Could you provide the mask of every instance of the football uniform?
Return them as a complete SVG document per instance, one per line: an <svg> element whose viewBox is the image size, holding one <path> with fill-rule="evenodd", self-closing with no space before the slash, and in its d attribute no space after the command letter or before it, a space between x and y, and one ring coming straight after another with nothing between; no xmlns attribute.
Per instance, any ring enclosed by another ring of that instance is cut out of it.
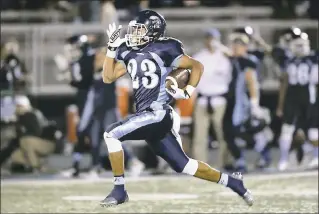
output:
<svg viewBox="0 0 319 214"><path fill-rule="evenodd" d="M76 99L76 103L78 107L79 111L79 114L83 114L82 113L87 96L88 91L91 85L92 85L93 77L94 65L95 53L93 49L89 47L86 47L82 49L82 56L76 61L70 63L71 80L70 83L71 86L77 89Z"/></svg>
<svg viewBox="0 0 319 214"><path fill-rule="evenodd" d="M310 78L309 93L310 97L309 102L308 121L307 127L308 129L308 136L309 140L313 141L317 141L318 139L318 125L319 127L318 120L318 107L319 109L318 95L319 91L318 90L318 50L317 52L313 52L310 56L312 63L310 74Z"/></svg>
<svg viewBox="0 0 319 214"><path fill-rule="evenodd" d="M287 60L292 57L290 52L287 49L279 47L280 46L276 46L272 49L272 53L271 53L273 60L277 63L281 70L284 70Z"/></svg>
<svg viewBox="0 0 319 214"><path fill-rule="evenodd" d="M241 124L242 124L250 118L250 101L245 79L245 74L248 69L257 70L258 62L256 58L249 55L248 55L244 57L242 57L232 58L233 69L233 74L234 78L233 81L235 104L232 117L233 124L235 127L240 125Z"/></svg>
<svg viewBox="0 0 319 214"><path fill-rule="evenodd" d="M310 100L310 91L311 69L313 65L313 62L310 56L304 56L306 57L299 58L293 57L287 60L284 72L287 72L288 76L288 85L285 100L284 108L283 123L290 125L296 125L298 122L298 126L304 129L306 125L307 111Z"/></svg>
<svg viewBox="0 0 319 214"><path fill-rule="evenodd" d="M182 150L181 141L179 134L180 122L180 118L169 105L171 98L167 93L165 87L165 79L175 66L177 61L184 53L181 41L171 38L161 38L138 50L127 47L124 42L117 50L116 60L124 65L132 80L134 100L136 105L136 113L128 117L122 121L116 123L107 128L106 133L108 136L122 141L129 140L145 140L149 144L156 154L160 156L169 163L174 170L181 172L188 161L188 158Z"/></svg>

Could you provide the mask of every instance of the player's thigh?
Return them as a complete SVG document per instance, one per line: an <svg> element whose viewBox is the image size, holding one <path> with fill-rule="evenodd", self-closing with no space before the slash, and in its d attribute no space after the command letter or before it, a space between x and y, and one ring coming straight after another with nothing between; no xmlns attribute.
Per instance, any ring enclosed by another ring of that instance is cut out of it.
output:
<svg viewBox="0 0 319 214"><path fill-rule="evenodd" d="M175 134L174 132L170 131L164 138L158 141L152 141L148 140L147 142L151 148L152 148L156 155L160 156L161 157L177 172L183 172L184 169L189 160L188 156L184 153L180 136Z"/></svg>
<svg viewBox="0 0 319 214"><path fill-rule="evenodd" d="M154 111L152 112L148 111L140 113L135 114L122 121L116 123L107 128L106 131L108 134L110 136L121 141L130 140L140 140L155 139L155 138L159 139L165 136L165 135L172 127L172 121L171 110L160 110L158 111Z"/></svg>
<svg viewBox="0 0 319 214"><path fill-rule="evenodd" d="M289 97L288 95L285 101L284 109L283 114L283 121L281 121L285 124L293 125L295 123L299 113L298 110L298 106L296 102L291 98L291 94Z"/></svg>

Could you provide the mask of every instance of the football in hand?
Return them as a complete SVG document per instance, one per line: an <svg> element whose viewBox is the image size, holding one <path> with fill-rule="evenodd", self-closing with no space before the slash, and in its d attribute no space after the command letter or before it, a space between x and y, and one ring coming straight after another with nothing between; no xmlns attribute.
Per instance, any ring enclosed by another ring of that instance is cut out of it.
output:
<svg viewBox="0 0 319 214"><path fill-rule="evenodd" d="M178 88L182 89L186 87L189 81L190 77L191 70L187 69L178 68L178 69L173 70L168 76L166 79L165 84L166 82L166 87L169 91L170 90L172 85L175 84L172 80L173 79L175 80Z"/></svg>

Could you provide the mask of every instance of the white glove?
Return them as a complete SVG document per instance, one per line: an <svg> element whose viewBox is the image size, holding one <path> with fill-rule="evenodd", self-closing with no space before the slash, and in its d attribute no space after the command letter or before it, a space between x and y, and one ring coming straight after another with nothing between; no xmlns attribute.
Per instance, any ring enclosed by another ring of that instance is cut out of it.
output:
<svg viewBox="0 0 319 214"><path fill-rule="evenodd" d="M258 105L252 105L251 108L251 115L255 117L261 119L259 118L264 118L264 112L260 106Z"/></svg>
<svg viewBox="0 0 319 214"><path fill-rule="evenodd" d="M115 24L114 22L113 24L109 24L109 28L106 32L108 36L109 41L108 42L108 50L106 55L111 58L115 58L116 54L116 50L125 40L125 38L120 38L120 34L122 26L123 25L119 25L118 29Z"/></svg>
<svg viewBox="0 0 319 214"><path fill-rule="evenodd" d="M175 84L171 85L170 89L168 89L166 88L167 93L168 93L175 99L189 99L194 91L196 89L193 86L189 85L186 86L185 90L179 88L175 85L173 85Z"/></svg>

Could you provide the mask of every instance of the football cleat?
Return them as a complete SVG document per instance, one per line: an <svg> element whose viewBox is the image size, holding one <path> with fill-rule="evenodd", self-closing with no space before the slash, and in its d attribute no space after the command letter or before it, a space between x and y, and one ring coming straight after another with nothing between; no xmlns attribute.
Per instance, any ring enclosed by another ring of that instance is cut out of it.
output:
<svg viewBox="0 0 319 214"><path fill-rule="evenodd" d="M284 160L280 160L282 161L279 161L278 168L279 171L286 171L288 168L288 161Z"/></svg>
<svg viewBox="0 0 319 214"><path fill-rule="evenodd" d="M252 194L250 190L245 188L244 186L243 179L243 175L239 172L233 172L231 176L239 181L240 181L237 188L232 188L232 190L239 194L244 200L248 206L252 206L254 202L254 200ZM244 189L245 193L243 195L242 193Z"/></svg>
<svg viewBox="0 0 319 214"><path fill-rule="evenodd" d="M129 199L128 195L126 191L122 192L118 191L114 188L110 194L103 200L100 203L101 206L104 207L110 207L115 206L121 204L122 204L129 201Z"/></svg>
<svg viewBox="0 0 319 214"><path fill-rule="evenodd" d="M318 171L318 160L319 162L318 157L314 157L316 158L313 158L307 166L307 169L312 170L313 170L317 169Z"/></svg>

